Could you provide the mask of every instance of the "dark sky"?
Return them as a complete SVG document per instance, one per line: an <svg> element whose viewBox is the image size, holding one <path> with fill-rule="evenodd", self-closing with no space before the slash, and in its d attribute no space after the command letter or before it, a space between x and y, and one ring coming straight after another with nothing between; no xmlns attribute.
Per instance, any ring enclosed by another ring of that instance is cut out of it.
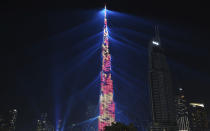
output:
<svg viewBox="0 0 210 131"><path fill-rule="evenodd" d="M72 87L77 86L81 88L91 82L96 74L100 71L100 66L96 69L90 67L84 73L82 69L77 72L72 72L68 79L73 78L79 80L84 78L77 74L89 74L89 79L85 80L79 85L70 80L64 83L66 87L69 83L70 88L67 89L64 87L59 91L56 86L62 83L67 67L78 62L76 54L84 50L74 50L74 43L81 38L71 33L71 35L68 40L63 39L59 42L69 43L67 48L64 43L59 45L57 39L54 37L83 23L88 19L93 17L92 12L99 10L104 7L104 1L100 0L92 0L84 1L80 0L63 2L59 1L43 1L39 0L33 1L21 1L5 1L0 5L1 9L0 28L1 35L0 39L1 47L0 89L0 101L1 103L0 114L4 114L8 109L17 108L20 112L19 125L19 130L29 129L31 128L23 126L27 120L35 125L34 119L38 119L40 112L48 112L51 120L53 118L56 98L55 97L56 93L66 92L57 99L64 100L79 90ZM210 56L209 52L210 44L209 36L210 32L209 19L208 20L210 10L207 3L199 1L182 1L176 0L165 1L155 0L145 1L135 0L131 1L117 0L110 0L106 2L109 10L120 12L127 14L134 15L145 20L160 24L161 38L166 41L165 39L170 39L176 46L169 44L165 46L166 53L168 57L174 80L175 86L184 88L186 96L189 100L196 99L202 100L209 105L210 103L209 91L210 83ZM86 36L85 31L80 29L74 33ZM68 101L58 104L63 105L62 112L67 106ZM92 28L97 30L98 32L102 23L97 26ZM113 21L113 27L117 23ZM89 34L92 31L88 30ZM77 11L83 13L76 13ZM151 26L149 30L154 27ZM96 55L94 58L98 58Z"/></svg>

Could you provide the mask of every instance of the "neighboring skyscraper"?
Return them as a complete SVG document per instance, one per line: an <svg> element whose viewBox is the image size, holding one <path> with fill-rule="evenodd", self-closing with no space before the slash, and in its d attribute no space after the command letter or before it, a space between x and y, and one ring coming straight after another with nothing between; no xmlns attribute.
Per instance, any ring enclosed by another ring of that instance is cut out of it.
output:
<svg viewBox="0 0 210 131"><path fill-rule="evenodd" d="M172 83L171 81L169 69L166 61L166 57L165 57L163 48L161 46L160 40L158 32L158 30L156 27L155 32L155 36L152 40L149 45L149 78L150 90L152 115L152 121L150 129L152 131L175 131L176 129L176 121L175 112L174 97L172 91Z"/></svg>
<svg viewBox="0 0 210 131"><path fill-rule="evenodd" d="M9 131L15 131L15 126L17 117L17 113L18 113L16 109L12 109L14 110L10 110L9 113Z"/></svg>
<svg viewBox="0 0 210 131"><path fill-rule="evenodd" d="M208 129L208 125L207 112L203 103L190 103L189 106L189 113L190 125L191 131L206 131L204 130Z"/></svg>
<svg viewBox="0 0 210 131"><path fill-rule="evenodd" d="M100 103L100 108L99 106L100 113L98 121L98 130L100 131L104 131L104 127L107 126L111 125L111 123L115 121L115 104L113 100L113 82L111 78L111 56L109 52L109 48L108 31L106 13L106 7L105 5L105 9L104 26L104 33L102 47L102 63L101 80L101 84Z"/></svg>
<svg viewBox="0 0 210 131"><path fill-rule="evenodd" d="M177 115L176 117L177 121L178 131L190 131L189 122L188 116L188 112L186 104L186 101L184 97L183 89L181 88L179 88L176 98L176 103Z"/></svg>
<svg viewBox="0 0 210 131"><path fill-rule="evenodd" d="M47 119L47 113L42 113L41 115L41 119L37 121L37 127L36 131L54 131L54 127L52 125Z"/></svg>
<svg viewBox="0 0 210 131"><path fill-rule="evenodd" d="M7 123L3 116L0 115L0 131L8 131L8 121Z"/></svg>

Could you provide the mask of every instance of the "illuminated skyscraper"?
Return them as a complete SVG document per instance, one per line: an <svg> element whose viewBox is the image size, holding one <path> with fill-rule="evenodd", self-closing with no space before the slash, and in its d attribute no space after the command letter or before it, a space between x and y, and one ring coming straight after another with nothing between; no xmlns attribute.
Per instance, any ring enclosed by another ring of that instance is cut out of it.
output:
<svg viewBox="0 0 210 131"><path fill-rule="evenodd" d="M176 98L176 108L177 112L176 110L177 114L176 117L177 121L178 131L190 131L189 122L187 105L186 106L186 101L184 96L183 89L181 88L179 88Z"/></svg>
<svg viewBox="0 0 210 131"><path fill-rule="evenodd" d="M17 117L17 113L18 113L16 109L12 109L14 110L10 110L9 113L9 131L15 131L15 125Z"/></svg>
<svg viewBox="0 0 210 131"><path fill-rule="evenodd" d="M166 57L165 57L163 48L161 46L160 40L158 32L158 31L157 27L155 31L155 36L151 41L149 45L149 80L151 103L151 109L152 121L150 129L152 131L175 131L176 129L175 105L174 99L172 91L172 83L171 81L169 69L166 61Z"/></svg>
<svg viewBox="0 0 210 131"><path fill-rule="evenodd" d="M111 125L111 123L115 121L115 104L113 100L113 82L111 78L111 56L109 50L109 41L108 36L109 38L108 32L107 21L106 14L107 16L106 8L105 6L104 14L105 12L104 21L104 33L102 47L102 63L101 80L101 84L100 101L100 105L99 107L100 113L98 121L98 130L100 131L104 131L104 127L107 126Z"/></svg>
<svg viewBox="0 0 210 131"><path fill-rule="evenodd" d="M189 115L190 125L191 131L206 131L204 130L208 129L208 124L207 111L203 103L190 103L189 106Z"/></svg>

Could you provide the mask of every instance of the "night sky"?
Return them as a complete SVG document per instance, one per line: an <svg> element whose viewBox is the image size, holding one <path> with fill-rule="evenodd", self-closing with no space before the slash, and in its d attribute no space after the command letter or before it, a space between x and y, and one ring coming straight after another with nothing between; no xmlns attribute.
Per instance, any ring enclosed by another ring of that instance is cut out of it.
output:
<svg viewBox="0 0 210 131"><path fill-rule="evenodd" d="M31 130L31 126L35 126L37 120L42 112L48 112L50 120L54 122L58 119L68 119L66 123L76 123L86 120L85 116L86 108L91 105L97 107L99 89L100 55L100 44L102 40L103 18L102 10L105 2L101 0L95 0L82 1L82 0L63 2L43 1L39 0L35 1L21 1L5 1L0 4L1 10L0 27L1 37L0 41L1 45L0 56L1 61L0 76L0 114L5 114L10 109L17 108L19 112L18 123L17 127L18 131L26 131ZM210 98L209 93L210 89L210 56L209 52L210 44L209 36L210 32L209 19L208 20L210 10L207 3L198 1L161 1L156 0L145 1L135 0L131 1L117 0L110 0L106 2L110 13L108 17L110 28L112 61L113 77L115 92L115 99L119 112L123 112L129 119L121 118L123 122L148 121L148 88L147 84L148 62L147 46L154 33L153 34L154 25L159 25L161 41L166 53L174 84L174 89L182 87L185 91L185 95L188 101L203 101L208 107L210 104ZM135 113L140 117L134 119Z"/></svg>

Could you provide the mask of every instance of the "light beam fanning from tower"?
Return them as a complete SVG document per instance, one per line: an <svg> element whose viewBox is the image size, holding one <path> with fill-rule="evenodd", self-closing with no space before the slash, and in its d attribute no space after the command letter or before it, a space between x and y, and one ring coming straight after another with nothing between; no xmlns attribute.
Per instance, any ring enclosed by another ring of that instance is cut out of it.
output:
<svg viewBox="0 0 210 131"><path fill-rule="evenodd" d="M113 100L113 82L111 78L111 56L109 50L109 39L107 23L107 12L106 7L105 5L104 14L104 30L102 48L102 63L101 80L101 84L100 101L100 105L99 107L100 113L98 121L98 131L104 131L105 126L110 126L113 121L114 123L115 119L115 104Z"/></svg>

